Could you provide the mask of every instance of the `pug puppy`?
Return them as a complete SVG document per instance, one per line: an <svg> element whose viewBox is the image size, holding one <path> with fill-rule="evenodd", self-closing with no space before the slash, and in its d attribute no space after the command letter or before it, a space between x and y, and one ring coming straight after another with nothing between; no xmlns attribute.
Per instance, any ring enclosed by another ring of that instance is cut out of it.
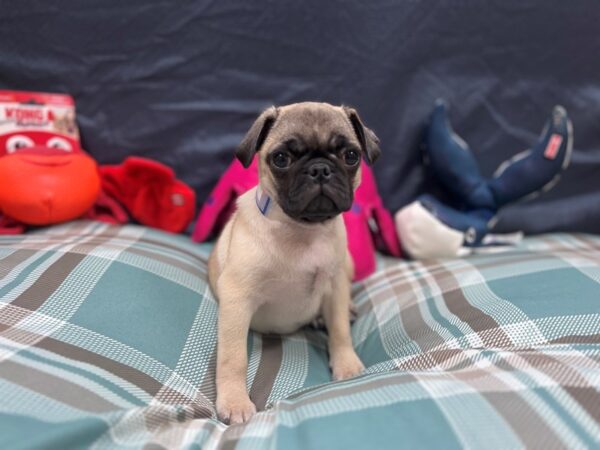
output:
<svg viewBox="0 0 600 450"><path fill-rule="evenodd" d="M292 333L321 315L328 330L328 349L333 378L339 380L355 376L365 369L353 348L350 331L351 281L353 273L352 261L347 248L346 230L341 214L352 207L354 192L360 182L360 157L372 164L380 154L377 136L364 126L355 109L323 103L306 102L280 107L270 107L259 116L236 150L236 156L246 168L257 154L260 185L239 197L236 211L226 225L209 259L209 283L219 302L216 380L218 418L227 423L243 423L257 411L246 390L247 354L247 337L249 328L261 333Z"/></svg>

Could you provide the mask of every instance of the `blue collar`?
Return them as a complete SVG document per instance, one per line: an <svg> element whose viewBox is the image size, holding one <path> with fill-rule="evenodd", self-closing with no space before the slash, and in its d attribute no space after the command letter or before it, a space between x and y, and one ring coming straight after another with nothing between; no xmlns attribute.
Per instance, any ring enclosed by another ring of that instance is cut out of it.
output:
<svg viewBox="0 0 600 450"><path fill-rule="evenodd" d="M256 204L258 208L262 215L266 216L271 205L271 199L269 195L264 192L259 184L256 189L255 198Z"/></svg>

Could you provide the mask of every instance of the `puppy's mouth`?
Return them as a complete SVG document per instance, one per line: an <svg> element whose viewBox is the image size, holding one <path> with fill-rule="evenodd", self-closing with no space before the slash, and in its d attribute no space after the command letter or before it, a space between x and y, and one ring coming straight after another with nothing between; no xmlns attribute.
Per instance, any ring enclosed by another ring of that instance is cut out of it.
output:
<svg viewBox="0 0 600 450"><path fill-rule="evenodd" d="M334 201L333 201L322 192L320 194L313 198L302 212L299 217L301 221L309 223L317 223L326 221L331 219L341 212L338 208Z"/></svg>
<svg viewBox="0 0 600 450"><path fill-rule="evenodd" d="M284 212L291 218L299 222L310 224L325 222L332 219L351 208L353 199L353 191L346 186L341 181L321 184L311 183L299 183L292 192L287 192L285 196L279 198L278 201Z"/></svg>

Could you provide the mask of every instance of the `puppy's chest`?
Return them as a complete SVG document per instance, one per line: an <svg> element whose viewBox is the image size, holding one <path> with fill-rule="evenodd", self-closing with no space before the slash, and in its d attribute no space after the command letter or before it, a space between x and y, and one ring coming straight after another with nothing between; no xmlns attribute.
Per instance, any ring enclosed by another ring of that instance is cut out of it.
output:
<svg viewBox="0 0 600 450"><path fill-rule="evenodd" d="M288 258L292 257L291 263L295 271L307 274L320 275L327 273L332 274L338 266L341 259L333 244L324 238L321 238L305 246L301 245L291 246L289 253L281 255Z"/></svg>
<svg viewBox="0 0 600 450"><path fill-rule="evenodd" d="M294 292L304 299L309 300L309 297L325 295L331 287L332 282L336 272L339 268L341 259L332 244L322 240L318 240L310 245L304 246L290 247L287 252L283 252L280 256L281 267L286 267L286 274L279 279L281 284L291 288L288 293Z"/></svg>
<svg viewBox="0 0 600 450"><path fill-rule="evenodd" d="M332 293L335 274L340 268L341 261L340 257L330 243L317 243L302 249L295 248L281 254L285 259L285 264L278 258L273 260L274 264L269 270L270 274L265 274L260 291L260 299L261 305L252 322L253 328L258 331L283 333L290 332L315 319L319 313L323 297Z"/></svg>

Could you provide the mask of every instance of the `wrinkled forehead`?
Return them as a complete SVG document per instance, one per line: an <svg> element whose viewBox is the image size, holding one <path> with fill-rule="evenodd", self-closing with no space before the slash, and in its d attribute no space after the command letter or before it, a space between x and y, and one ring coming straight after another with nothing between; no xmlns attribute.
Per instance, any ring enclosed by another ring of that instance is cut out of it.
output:
<svg viewBox="0 0 600 450"><path fill-rule="evenodd" d="M279 143L292 142L303 149L319 149L333 147L350 143L358 145L356 136L348 118L342 109L331 105L320 104L315 106L309 105L292 105L281 108L277 119L269 135L269 148L275 148Z"/></svg>

